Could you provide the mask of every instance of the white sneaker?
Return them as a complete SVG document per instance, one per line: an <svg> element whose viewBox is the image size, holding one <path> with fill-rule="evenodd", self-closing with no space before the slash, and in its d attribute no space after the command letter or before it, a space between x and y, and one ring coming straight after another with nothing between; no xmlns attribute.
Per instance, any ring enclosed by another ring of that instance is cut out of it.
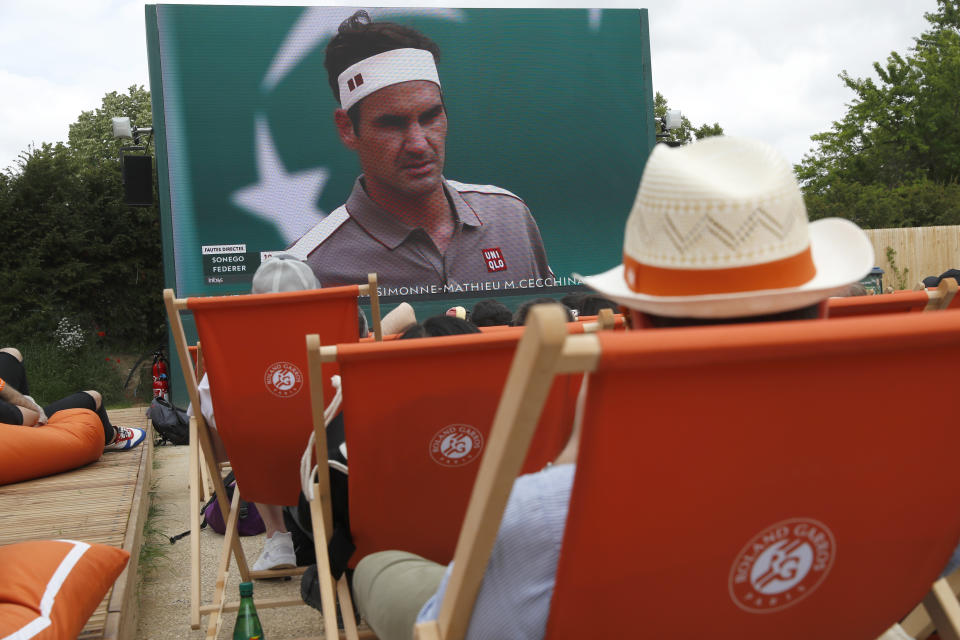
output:
<svg viewBox="0 0 960 640"><path fill-rule="evenodd" d="M271 537L267 538L262 552L252 568L253 571L260 571L276 569L292 568L296 567L296 558L292 541L292 534L288 532L282 533L277 532Z"/></svg>

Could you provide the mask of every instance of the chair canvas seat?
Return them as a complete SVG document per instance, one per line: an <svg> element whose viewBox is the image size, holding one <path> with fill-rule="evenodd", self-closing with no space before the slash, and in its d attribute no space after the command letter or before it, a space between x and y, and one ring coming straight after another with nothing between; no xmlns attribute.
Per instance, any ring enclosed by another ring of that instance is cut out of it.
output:
<svg viewBox="0 0 960 640"><path fill-rule="evenodd" d="M340 345L336 353L343 380L343 409L350 474L350 521L355 549L350 567L371 552L401 548L446 565L452 558L458 533L512 357L522 331L521 327L503 332L400 341L375 345ZM557 378L523 469L527 472L539 470L556 457L569 436L580 376L564 376Z"/></svg>
<svg viewBox="0 0 960 640"><path fill-rule="evenodd" d="M585 622L582 610L629 608L651 636L698 637L719 629L737 629L740 638L876 637L923 599L960 537L960 486L935 482L935 469L950 469L960 448L956 419L918 408L922 402L882 402L870 392L877 380L896 380L905 398L923 398L945 378L945 364L960 357L959 347L936 344L946 336L931 335L926 348L920 335L856 335L865 325L857 320L857 330L835 341L831 336L824 323L793 327L800 334L791 345L787 327L758 325L746 330L718 328L700 331L696 341L682 335L600 335L601 360L591 378L577 472L558 574L547 638L569 637L571 630L590 630L600 638L623 627L613 616ZM641 388L646 399L633 422L625 420L622 400ZM685 602L695 603L697 614L680 625L665 613ZM668 366L678 352L698 359L693 388L688 367ZM787 561L778 560L776 546L793 547ZM708 410L684 410L693 403Z"/></svg>
<svg viewBox="0 0 960 640"><path fill-rule="evenodd" d="M209 613L206 638L217 637L226 605L225 586L231 558L235 559L242 580L300 574L304 568L252 572L236 534L240 493L246 500L277 505L297 505L300 487L298 468L301 454L313 430L304 335L315 332L332 341L358 341L358 295L370 295L375 335L380 338L379 309L375 274L370 274L367 284L284 293L176 299L172 290L164 290L164 300L190 400L197 411L191 419L191 459L189 467L191 498L191 628L199 629L202 615ZM196 507L200 494L199 456L208 472L226 525L211 604L201 604L199 517ZM239 485L232 502L228 500L214 453L210 431L200 410L197 374L193 367L180 313L192 311L203 350L203 363L209 378L214 413L220 435ZM301 598L271 601L268 606L304 605ZM326 380L337 371L335 366L325 367Z"/></svg>
<svg viewBox="0 0 960 640"><path fill-rule="evenodd" d="M204 354L218 429L245 500L273 504L297 505L300 488L298 471L300 456L312 430L304 335L321 331L326 338L338 342L356 342L359 338L357 323L357 286L322 289L324 296L301 292L188 299L188 307L193 313ZM337 374L336 365L327 365L324 372L328 390L330 376ZM277 446L278 441L289 442L291 446ZM271 456L260 455L270 450Z"/></svg>
<svg viewBox="0 0 960 640"><path fill-rule="evenodd" d="M551 327L561 319L548 309L535 309L532 322L537 327L518 349L490 446L503 456L484 460L455 556L454 568L438 621L416 625L420 639L463 637L496 531L507 497L500 475L518 471L512 442L525 442L527 430L514 407L528 401L536 412L543 399L541 377L578 370L591 374L577 466L546 633L546 638L643 636L654 637L832 638L877 637L908 612L930 590L960 537L960 486L952 478L960 437L952 412L929 397L950 378L960 358L960 312L924 314L564 336ZM902 384L902 398L877 399L870 389L882 378Z"/></svg>

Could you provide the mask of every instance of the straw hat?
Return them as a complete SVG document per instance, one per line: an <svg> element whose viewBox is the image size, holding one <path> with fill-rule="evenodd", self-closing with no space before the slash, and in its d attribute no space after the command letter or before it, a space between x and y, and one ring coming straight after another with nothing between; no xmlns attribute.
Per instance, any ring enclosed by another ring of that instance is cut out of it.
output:
<svg viewBox="0 0 960 640"><path fill-rule="evenodd" d="M321 284L307 263L289 254L277 254L262 262L254 274L252 283L251 294L287 292L321 288Z"/></svg>
<svg viewBox="0 0 960 640"><path fill-rule="evenodd" d="M846 219L830 218L809 223L801 193L789 164L777 151L762 142L721 135L676 148L657 144L647 161L635 203L626 224L623 264L603 273L582 278L586 285L627 307L662 316L678 317L723 318L777 313L811 305L838 292L868 274L874 265L873 249L864 231Z"/></svg>

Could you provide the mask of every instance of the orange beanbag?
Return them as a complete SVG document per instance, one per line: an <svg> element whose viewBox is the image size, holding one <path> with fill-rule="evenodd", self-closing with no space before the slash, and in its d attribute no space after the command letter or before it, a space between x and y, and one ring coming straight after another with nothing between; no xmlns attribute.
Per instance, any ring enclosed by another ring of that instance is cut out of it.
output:
<svg viewBox="0 0 960 640"><path fill-rule="evenodd" d="M0 638L12 637L18 640L34 640L75 639L126 565L130 555L127 551L104 545L65 540L26 542L0 547Z"/></svg>
<svg viewBox="0 0 960 640"><path fill-rule="evenodd" d="M86 409L69 409L58 412L52 416L47 424L39 427L0 424L0 485L12 483L70 470L97 460L101 456L104 446L104 434L100 418L93 412Z"/></svg>

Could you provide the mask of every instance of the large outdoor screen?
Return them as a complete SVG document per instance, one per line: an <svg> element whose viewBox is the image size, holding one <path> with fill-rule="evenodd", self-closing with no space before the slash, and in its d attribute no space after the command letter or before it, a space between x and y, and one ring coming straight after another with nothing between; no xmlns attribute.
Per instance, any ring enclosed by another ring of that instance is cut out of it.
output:
<svg viewBox="0 0 960 640"><path fill-rule="evenodd" d="M387 136L378 147L361 126L353 149L346 144L333 114L340 107L328 82L324 61L327 44L356 7L305 7L148 5L146 14L158 173L163 221L166 282L181 296L248 293L252 275L264 257L287 249L308 260L324 286L364 282L366 272L378 272L383 301L440 302L566 292L579 287L572 273L596 273L620 263L623 230L654 135L647 15L645 10L367 8L371 19L409 25L440 46L439 76L445 125L442 155L431 138L423 161L401 156ZM391 210L363 179L363 164L379 154L385 167L380 178L414 182L437 167L454 224L442 240ZM357 73L354 89L365 80Z"/></svg>

